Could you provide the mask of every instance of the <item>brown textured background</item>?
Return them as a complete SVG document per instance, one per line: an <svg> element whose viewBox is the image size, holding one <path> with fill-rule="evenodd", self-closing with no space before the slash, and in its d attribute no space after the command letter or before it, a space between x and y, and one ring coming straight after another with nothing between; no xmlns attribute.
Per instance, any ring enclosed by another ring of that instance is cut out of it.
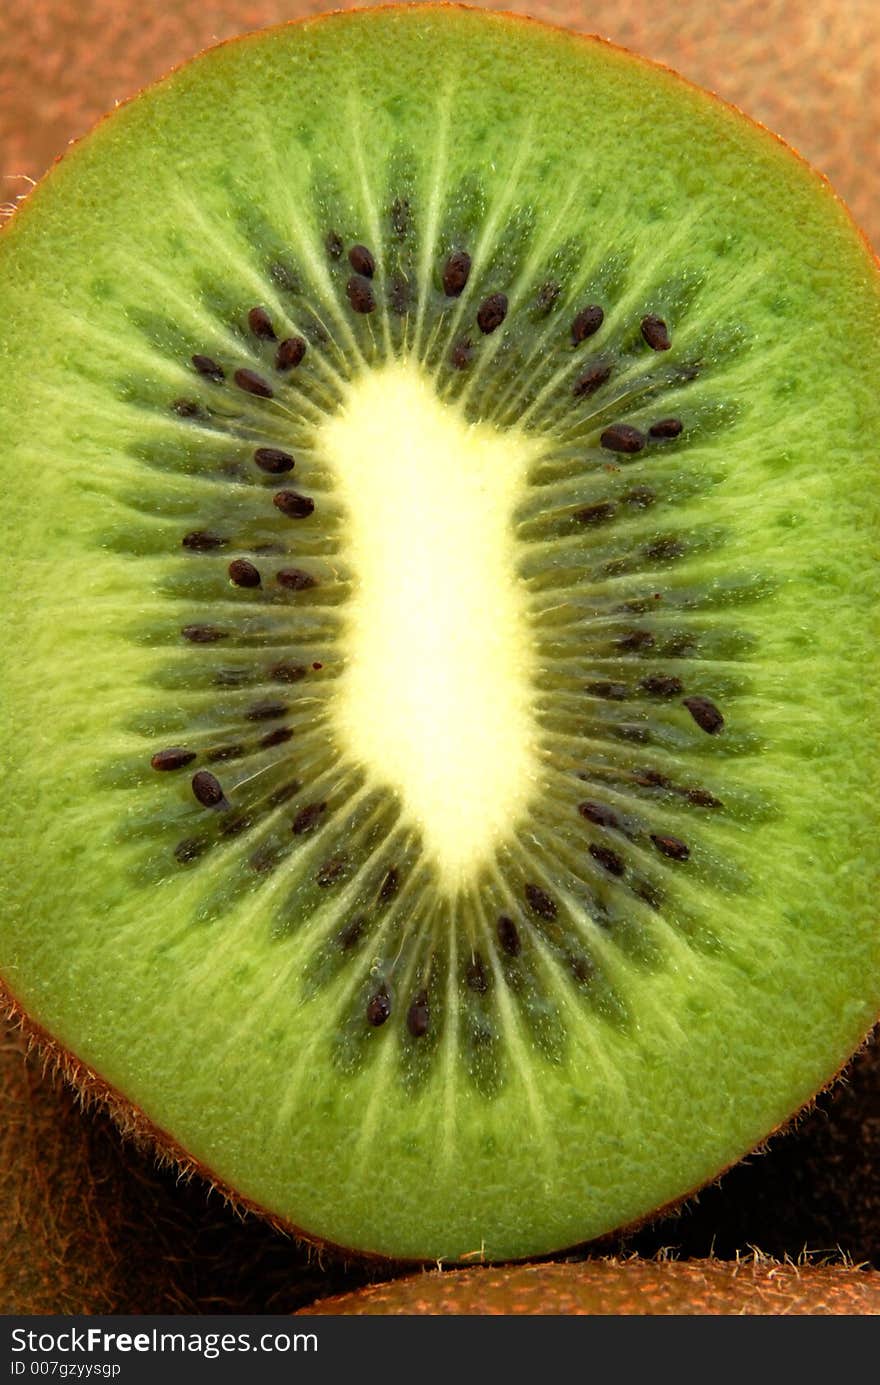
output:
<svg viewBox="0 0 880 1385"><path fill-rule="evenodd" d="M877 247L880 243L880 5L877 0L592 0L512 0L497 6L602 35L666 64L738 105L788 140L831 180ZM30 0L24 5L4 4L0 10L0 170L6 176L4 201L22 188L11 175L39 176L70 139L84 133L103 112L204 47L239 32L346 5L328 6L309 0Z"/></svg>
<svg viewBox="0 0 880 1385"><path fill-rule="evenodd" d="M254 1219L241 1223L200 1185L179 1186L171 1171L155 1170L149 1156L124 1148L106 1118L84 1118L72 1096L23 1061L18 1039L0 1027L0 1312L284 1311L389 1273L300 1249ZM600 0L545 0L528 5L512 0L506 7L605 36L663 62L735 103L782 135L832 181L876 246L880 247L880 10L878 0ZM327 8L307 0L32 0L0 9L0 202L10 202L104 112L206 45L233 34ZM850 1078L766 1154L741 1166L670 1220L617 1243L647 1254L672 1245L682 1254L730 1257L755 1245L772 1254L797 1256L805 1249L831 1259L842 1254L880 1267L880 1047L863 1053Z"/></svg>

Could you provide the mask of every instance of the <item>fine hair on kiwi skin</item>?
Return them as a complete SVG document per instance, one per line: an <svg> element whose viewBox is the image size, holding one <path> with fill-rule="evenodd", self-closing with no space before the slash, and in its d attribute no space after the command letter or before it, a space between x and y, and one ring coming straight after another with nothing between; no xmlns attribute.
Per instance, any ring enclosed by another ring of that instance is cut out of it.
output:
<svg viewBox="0 0 880 1385"><path fill-rule="evenodd" d="M292 1312L329 1292L349 1291L392 1273L393 1267L319 1253L271 1227L263 1217L248 1217L209 1193L201 1179L186 1179L176 1161L157 1162L155 1141L121 1137L117 1124L77 1086L65 1082L30 1036L0 1019L0 1227L0 1306L5 1313L34 1314Z"/></svg>
<svg viewBox="0 0 880 1385"><path fill-rule="evenodd" d="M880 1276L851 1266L831 1268L788 1261L780 1263L756 1253L731 1263L710 1259L681 1262L664 1257L653 1260L611 1257L582 1262L523 1264L507 1267L433 1271L322 1300L300 1311L299 1316L349 1315L590 1315L787 1315L880 1315Z"/></svg>
<svg viewBox="0 0 880 1385"><path fill-rule="evenodd" d="M189 782L185 814L210 813L192 835L178 835L172 847L175 863L194 878L216 848L221 833L225 842L260 839L259 822L253 820L252 804L236 814L236 802L227 773L238 761L261 765L264 754L286 745L291 727L283 724L290 705L273 687L270 694L247 702L239 696L249 681L241 661L210 662L228 646L229 630L213 618L187 620L177 628L177 638L206 655L202 667L207 671L212 689L223 688L240 738L226 738L214 744L176 735L180 727L155 710L135 718L126 730L152 741L149 758L155 785L144 792L158 803L158 780L163 784L176 775L184 783ZM628 420L606 419L598 439L601 462L609 477L607 494L577 494L577 506L562 515L591 535L597 535L594 555L597 562L604 562L606 586L636 574L645 563L663 571L676 587L675 569L684 560L698 559L701 551L710 553L725 539L710 524L700 533L692 551L683 551L681 534L667 529L649 530L654 518L647 515L659 501L651 485L631 486L614 474L651 461L653 477L664 480L663 455L671 460L665 479L670 485L669 495L686 508L689 502L698 504L700 492L682 489L674 458L689 443L699 439L699 426L702 421L711 436L713 424L736 432L736 417L725 417L723 407L716 418L701 420L698 409L693 415L692 434L682 442L684 423L675 413ZM572 805L583 825L579 830L588 834L590 891L598 891L602 927L608 925L607 905L601 903L605 891L617 889L616 881L632 880L628 854L633 851L638 861L654 862L636 882L642 891L635 907L639 920L649 912L662 912L656 880L665 879L665 873L686 866L699 876L700 864L679 823L699 821L698 813L721 818L739 807L743 822L760 822L764 811L770 806L752 797L738 803L736 791L723 797L701 774L697 781L676 780L655 765L641 761L639 786L644 821L623 822L616 809L608 806L608 793L616 803L622 796L613 765L600 774L603 794L593 791L598 771L593 767L586 782L590 785ZM722 678L718 689L685 683L679 671L696 652L673 630L668 647L660 648L665 660L675 661L676 671L650 669L635 684L623 675L630 672L630 659L651 662L657 642L652 607L628 610L618 633L616 652L598 658L618 666L611 671L616 676L591 678L586 692L597 706L587 727L587 737L607 738L611 723L606 714L636 702L636 712L629 721L616 722L621 740L629 745L645 745L646 722L654 719L662 734L673 738L659 754L666 755L675 741L672 733L678 726L697 738L697 732L722 746L721 755L749 754L748 740L737 742L735 723L728 722L721 701L735 707L738 697L748 697L748 690ZM199 286L212 311L238 323L239 340L248 343L236 362L205 348L206 342L191 342L187 359L197 377L188 393L146 399L142 381L123 381L131 399L133 389L146 417L169 410L179 427L193 430L188 442L174 444L185 471L201 479L209 454L199 455L200 429L214 409L223 418L223 409L217 406L218 396L200 392L213 388L239 391L247 400L232 396L241 410L272 398L274 372L298 371L325 343L319 322L306 316L302 332L278 335L277 316L255 297L241 296L236 305L223 300L215 286ZM522 896L508 911L498 913L492 952L503 970L523 953L523 927L538 930L551 952L556 948L576 987L582 988L600 1023L624 1033L627 1026L626 1006L593 957L576 955L560 930L560 908L546 882L526 877ZM213 568L207 565L219 561L227 568L231 588L263 596L267 582L255 552L227 554L228 536L212 518L199 515L178 525L179 501L170 491L164 498L168 532L173 530L181 555L163 580L165 595L173 600L207 602ZM451 341L447 366L449 399L466 399L471 368L481 368L478 362L499 360L500 395L494 397L503 406L505 383L510 384L510 374L506 378L504 350L494 349L513 332L512 349L516 351L517 308L498 285L486 283L488 291L473 302L473 328ZM292 446L285 449L275 432L263 421L248 456L235 458L226 478L243 488L254 484L249 478L261 471L272 486L271 503L284 520L314 526L321 507L307 489L276 481L297 467L296 475L309 473ZM362 1063L357 1046L369 1043L379 1052L370 1031L393 1033L388 1021L398 1023L404 1017L412 1040L428 1039L441 1008L429 987L415 990L401 1012L394 988L382 979L364 995L355 1028L344 1033L340 1061ZM353 329L366 341L369 323L377 309L376 288L381 284L381 271L377 282L375 240L371 251L362 232L344 236L332 226L324 243L332 275L335 265L343 310L352 312ZM319 545L309 551L308 540L297 540L297 553L267 551L273 583L284 593L283 599L302 601L306 632L322 630L322 619L332 625L332 598L329 614L321 614L331 583L322 575L321 562L328 555ZM684 322L687 331L687 313L699 299L699 285L686 281L666 290L671 308L646 303L631 321L632 339L625 349L655 354L652 369L659 371L658 361L674 361L677 341L688 340L670 332L670 322ZM272 809L284 809L290 812L290 831L304 846L323 840L335 807L321 796L300 797L301 785L273 781L269 795L281 794ZM553 1015L540 1009L546 998L526 974L526 981L508 981L527 1028L544 1044L551 1062L554 1054ZM462 994L467 1012L479 1017L497 977L495 963L490 967L481 952L472 953L462 970ZM415 869L411 842L402 841L403 862L387 859L375 882L374 910L402 907L394 902L405 890L407 872ZM498 1063L494 1055L487 1060L483 1046L490 1031L478 1026L481 1037L469 1052L465 1045L467 1078L486 1101L497 1100ZM323 659L272 663L269 682L280 686L302 688L308 698L313 687L320 689L323 680L311 678L311 674L325 674L329 683L331 671ZM598 399L620 363L598 357L572 379L572 394L578 401ZM620 946L628 963L650 971L657 962L648 924L618 931L615 946ZM338 935L338 946L346 956L356 956L356 948L379 931L378 912L363 919L359 913L347 920ZM273 868L284 863L290 848L278 840L259 841L247 862L256 877L277 877ZM569 336L573 350L601 331L606 310L592 333L584 331L598 316L598 291L571 313ZM347 884L345 853L333 852L318 864L315 887L326 892ZM736 642L725 646L724 638L738 630L721 620L724 637L720 640L707 631L701 637L706 641L705 657L737 662L730 657L751 651ZM137 548L163 538L159 526L145 525L135 534L136 525L127 533L108 532L102 538L112 548L123 544ZM175 322L143 317L136 325L150 344L174 347ZM724 592L722 604L773 599L772 582L763 587L763 574L752 584ZM333 988L340 974L340 953L320 957L309 979L320 989ZM111 783L115 769L100 787L123 792L148 784L150 775L136 783L138 772L135 759L122 761L118 778ZM700 933L699 921L692 918L682 903L675 924L689 935L688 946L706 947L711 955L715 942L711 935ZM711 373L704 362L684 361L680 379L666 377L666 384L685 393ZM272 256L266 286L295 295L295 269ZM167 858L163 858L159 875L150 861L135 864L132 888L152 886L155 891L168 877ZM204 923L216 922L230 904L229 889L211 890L199 905ZM545 278L536 285L535 312L551 314L557 309L556 279ZM138 446L137 460L158 471L167 470L170 458L153 439ZM746 349L737 332L728 344L733 356L725 357L717 343L710 352L715 370L736 369L732 362ZM252 207L245 212L247 239L262 248L271 246L272 226L255 225ZM397 195L388 205L391 232L401 236L403 260L406 252L403 206L407 199ZM156 686L178 698L187 681L181 682L172 661L157 673ZM647 539L637 558L615 551L615 532L620 536L629 529ZM406 302L398 274L406 278L404 270L394 270L389 278L389 307L393 316L406 318L398 309ZM716 872L716 888L735 894L741 885L734 872L726 872L725 862L712 863L709 876ZM565 538L553 530L554 518L525 514L522 527L536 529L537 542L543 523L550 542ZM626 265L612 264L600 287L608 304L619 290L614 275L626 277ZM149 621L136 634L152 650L165 641L168 631ZM448 276L454 250L438 266L444 300L457 300L461 295L449 291L457 286ZM134 482L125 481L124 504L137 513L144 500L153 501ZM146 817L152 816L160 839L168 832L160 817L152 812L126 824L149 833ZM550 470L546 484L566 487L565 461L558 463L558 476ZM338 196L338 190L319 187L315 195L319 204ZM270 539L257 535L259 542L278 545L278 518ZM543 587L540 566L530 576L538 591ZM664 699L682 721L669 720L664 712ZM551 735L566 738L566 726L551 727ZM642 604L655 598L640 592L634 600ZM560 650L566 649L564 625L559 638ZM429 359L445 368L441 354ZM530 227L516 227L518 234L529 235ZM326 507L332 528L332 500ZM255 523L243 505L245 522ZM380 835L389 821L379 818ZM598 949L606 965L610 958ZM429 1043L420 1050L430 1055ZM148 558L151 551L142 551L139 556ZM312 488L320 496L320 472L318 486ZM254 471L242 470L249 462ZM233 780L237 788L245 781Z"/></svg>

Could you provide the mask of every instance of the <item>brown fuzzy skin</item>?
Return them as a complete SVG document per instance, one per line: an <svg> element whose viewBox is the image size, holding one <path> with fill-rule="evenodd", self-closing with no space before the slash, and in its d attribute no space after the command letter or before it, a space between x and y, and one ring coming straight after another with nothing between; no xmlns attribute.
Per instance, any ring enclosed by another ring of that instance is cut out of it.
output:
<svg viewBox="0 0 880 1385"><path fill-rule="evenodd" d="M664 13L644 0L618 0L587 5L563 3L511 4L510 9L574 28L597 30L620 43L666 63L746 109L786 137L830 177L880 242L880 178L876 160L858 153L877 149L880 118L875 102L860 99L860 89L873 90L880 25L873 5L854 4L827 35L812 9L808 17L798 0L782 0L760 8L749 0L735 0L725 8L700 0L684 13ZM68 140L81 134L103 110L211 42L246 29L291 19L290 5L270 0L248 5L176 3L148 8L91 0L71 15L67 0L33 0L24 14L0 11L0 145L5 173L39 176ZM107 1105L130 1137L176 1163L185 1176L201 1171L174 1143L97 1076L57 1046L46 1033L32 1028L32 1036L86 1099ZM138 1304L113 1307L115 1289L93 1282L80 1288L82 1305L93 1300L103 1306L83 1311L137 1311ZM61 1226L37 1252L49 1265L60 1244L75 1245L77 1238ZM35 1238L50 1237L56 1197L31 1219ZM299 3L293 18L322 11L321 4ZM829 63L829 45L840 44L842 64ZM9 1143L0 1147L0 1170L6 1167ZM753 1240L765 1247L772 1243L760 1230ZM0 1211L0 1228L17 1213ZM85 1246L82 1261L101 1259ZM169 1312L178 1290L169 1282ZM8 184L10 198L19 190L13 178ZM280 1228L269 1225L264 1234L274 1238ZM210 1180L223 1197L234 1195ZM95 1207L87 1219L102 1223ZM41 93L35 118L34 91ZM16 1101L2 1088L2 1101ZM865 1225L857 1233L866 1244ZM229 1309L243 1306L231 1298ZM736 62L729 59L735 41ZM248 1210L240 1201L233 1211ZM0 1269L0 1292L6 1289Z"/></svg>
<svg viewBox="0 0 880 1385"><path fill-rule="evenodd" d="M880 1315L880 1274L841 1266L834 1268L748 1262L691 1261L687 1263L608 1259L575 1264L541 1264L446 1272L434 1271L322 1301L301 1311L301 1315L859 1315Z"/></svg>
<svg viewBox="0 0 880 1385"><path fill-rule="evenodd" d="M108 1114L96 1108L84 1110L76 1093L47 1067L20 1030L0 1017L0 1314L239 1313L292 1312L323 1294L351 1289L379 1277L376 1268L349 1265L339 1258L318 1256L259 1219L234 1214L200 1179L187 1180L170 1167L158 1167L153 1153L124 1140Z"/></svg>
<svg viewBox="0 0 880 1385"><path fill-rule="evenodd" d="M880 83L880 14L874 0L850 0L842 7L829 0L722 0L690 0L687 5L664 6L644 0L507 0L504 8L585 32L594 32L665 64L738 106L783 137L829 178L876 246L880 242L880 105L874 97ZM0 163L10 201L23 187L12 174L37 179L70 140L83 134L104 111L219 38L327 10L318 0L159 0L148 6L122 0L31 0L27 6L0 7Z"/></svg>

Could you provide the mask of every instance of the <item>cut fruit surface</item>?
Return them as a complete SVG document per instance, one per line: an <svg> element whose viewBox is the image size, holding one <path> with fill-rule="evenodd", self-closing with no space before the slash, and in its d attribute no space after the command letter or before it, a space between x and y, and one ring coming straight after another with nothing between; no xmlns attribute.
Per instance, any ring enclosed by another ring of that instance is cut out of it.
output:
<svg viewBox="0 0 880 1385"><path fill-rule="evenodd" d="M35 190L0 238L7 768L0 976L28 1016L175 1149L228 1189L314 1239L401 1258L525 1257L592 1237L684 1196L753 1147L834 1076L880 1007L877 921L877 459L880 292L877 269L839 202L780 142L673 75L600 43L498 16L430 5L330 17L251 37L210 52L110 117Z"/></svg>

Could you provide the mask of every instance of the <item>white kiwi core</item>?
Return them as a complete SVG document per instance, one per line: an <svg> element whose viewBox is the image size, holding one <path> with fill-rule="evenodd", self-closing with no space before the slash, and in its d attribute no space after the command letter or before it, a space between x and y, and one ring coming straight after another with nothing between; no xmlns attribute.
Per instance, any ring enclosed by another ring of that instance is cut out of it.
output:
<svg viewBox="0 0 880 1385"><path fill-rule="evenodd" d="M365 374L352 384L340 410L322 428L318 444L334 470L347 518L355 590L347 608L346 665L334 706L337 735L343 748L381 781L393 786L416 823L446 891L464 887L523 815L535 785L537 770L535 724L530 708L534 656L525 591L517 576L512 512L540 444L522 434L467 422L456 406L440 401L429 378L412 363L398 363Z"/></svg>

